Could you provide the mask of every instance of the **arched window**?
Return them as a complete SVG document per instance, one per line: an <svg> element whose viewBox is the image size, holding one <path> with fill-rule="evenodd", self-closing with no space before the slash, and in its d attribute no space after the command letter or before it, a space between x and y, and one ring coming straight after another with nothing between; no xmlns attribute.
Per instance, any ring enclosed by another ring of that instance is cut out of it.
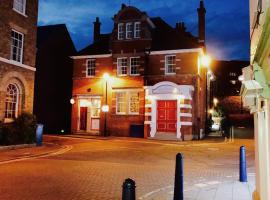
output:
<svg viewBox="0 0 270 200"><path fill-rule="evenodd" d="M5 105L6 105L5 112L5 118L12 119L16 118L18 113L18 108L19 92L17 86L13 84L9 84L7 88L6 94L6 98Z"/></svg>

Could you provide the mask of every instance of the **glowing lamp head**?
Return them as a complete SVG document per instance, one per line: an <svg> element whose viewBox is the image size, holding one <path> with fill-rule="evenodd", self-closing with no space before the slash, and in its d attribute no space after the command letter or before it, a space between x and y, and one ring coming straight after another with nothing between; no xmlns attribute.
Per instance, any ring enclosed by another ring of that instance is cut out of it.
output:
<svg viewBox="0 0 270 200"><path fill-rule="evenodd" d="M76 101L72 98L71 100L70 98L70 104L72 104L72 106L75 102Z"/></svg>
<svg viewBox="0 0 270 200"><path fill-rule="evenodd" d="M110 79L110 75L108 73L104 73L103 75L103 79L107 81Z"/></svg>
<svg viewBox="0 0 270 200"><path fill-rule="evenodd" d="M218 102L218 99L216 98L214 98L213 101L216 106Z"/></svg>
<svg viewBox="0 0 270 200"><path fill-rule="evenodd" d="M208 112L210 113L208 114L213 114L214 112L213 108L212 110L211 108Z"/></svg>
<svg viewBox="0 0 270 200"><path fill-rule="evenodd" d="M104 112L109 112L109 106L107 105L103 105L101 109L103 113Z"/></svg>
<svg viewBox="0 0 270 200"><path fill-rule="evenodd" d="M207 55L205 55L201 57L201 62L202 66L207 67L207 69L210 65L211 61L211 58Z"/></svg>

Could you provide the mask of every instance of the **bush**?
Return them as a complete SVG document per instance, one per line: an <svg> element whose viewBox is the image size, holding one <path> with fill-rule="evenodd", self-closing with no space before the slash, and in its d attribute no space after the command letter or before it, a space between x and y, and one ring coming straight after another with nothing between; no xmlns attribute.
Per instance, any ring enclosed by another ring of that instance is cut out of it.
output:
<svg viewBox="0 0 270 200"><path fill-rule="evenodd" d="M0 126L0 144L3 145L26 144L30 144L35 142L36 123L36 119L34 115L27 113L23 113L12 123L7 124L1 123Z"/></svg>

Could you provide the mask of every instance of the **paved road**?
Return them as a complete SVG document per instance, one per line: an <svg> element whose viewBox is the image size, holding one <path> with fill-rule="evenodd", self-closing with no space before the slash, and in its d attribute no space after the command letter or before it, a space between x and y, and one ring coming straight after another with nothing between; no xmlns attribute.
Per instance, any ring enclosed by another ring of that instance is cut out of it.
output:
<svg viewBox="0 0 270 200"><path fill-rule="evenodd" d="M163 191L171 190L174 180L175 155L179 152L183 153L185 157L184 167L185 169L185 190L191 190L196 184L215 183L219 183L237 180L238 172L238 153L240 145L246 145L247 149L248 169L249 174L254 173L254 146L252 140L238 140L233 143L212 143L208 144L200 143L196 144L186 143L173 143L131 139L125 140L116 138L107 140L83 139L78 139L54 137L47 137L46 141L63 145L73 146L73 148L62 154L5 164L0 165L0 199L3 200L23 199L27 200L31 199L68 200L76 199L103 200L116 200L121 199L121 186L124 179L129 177L136 180L137 188L137 195L138 199L159 199L154 196Z"/></svg>

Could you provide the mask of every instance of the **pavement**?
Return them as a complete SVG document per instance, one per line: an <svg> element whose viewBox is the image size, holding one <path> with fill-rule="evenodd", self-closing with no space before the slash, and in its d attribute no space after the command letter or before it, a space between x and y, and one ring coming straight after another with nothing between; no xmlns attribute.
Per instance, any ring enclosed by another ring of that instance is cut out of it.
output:
<svg viewBox="0 0 270 200"><path fill-rule="evenodd" d="M200 141L180 142L157 141L131 138L120 138L72 137L44 136L45 146L5 151L0 151L0 200L27 199L48 199L52 200L57 199L117 200L121 199L122 183L127 177L136 180L136 193L137 199L146 200L173 200L175 156L180 151L184 156L184 200L226 200L251 200L255 179L254 156L254 140L238 140L229 143L219 139L212 139ZM239 183L238 178L239 146L246 145L247 155L248 183Z"/></svg>

